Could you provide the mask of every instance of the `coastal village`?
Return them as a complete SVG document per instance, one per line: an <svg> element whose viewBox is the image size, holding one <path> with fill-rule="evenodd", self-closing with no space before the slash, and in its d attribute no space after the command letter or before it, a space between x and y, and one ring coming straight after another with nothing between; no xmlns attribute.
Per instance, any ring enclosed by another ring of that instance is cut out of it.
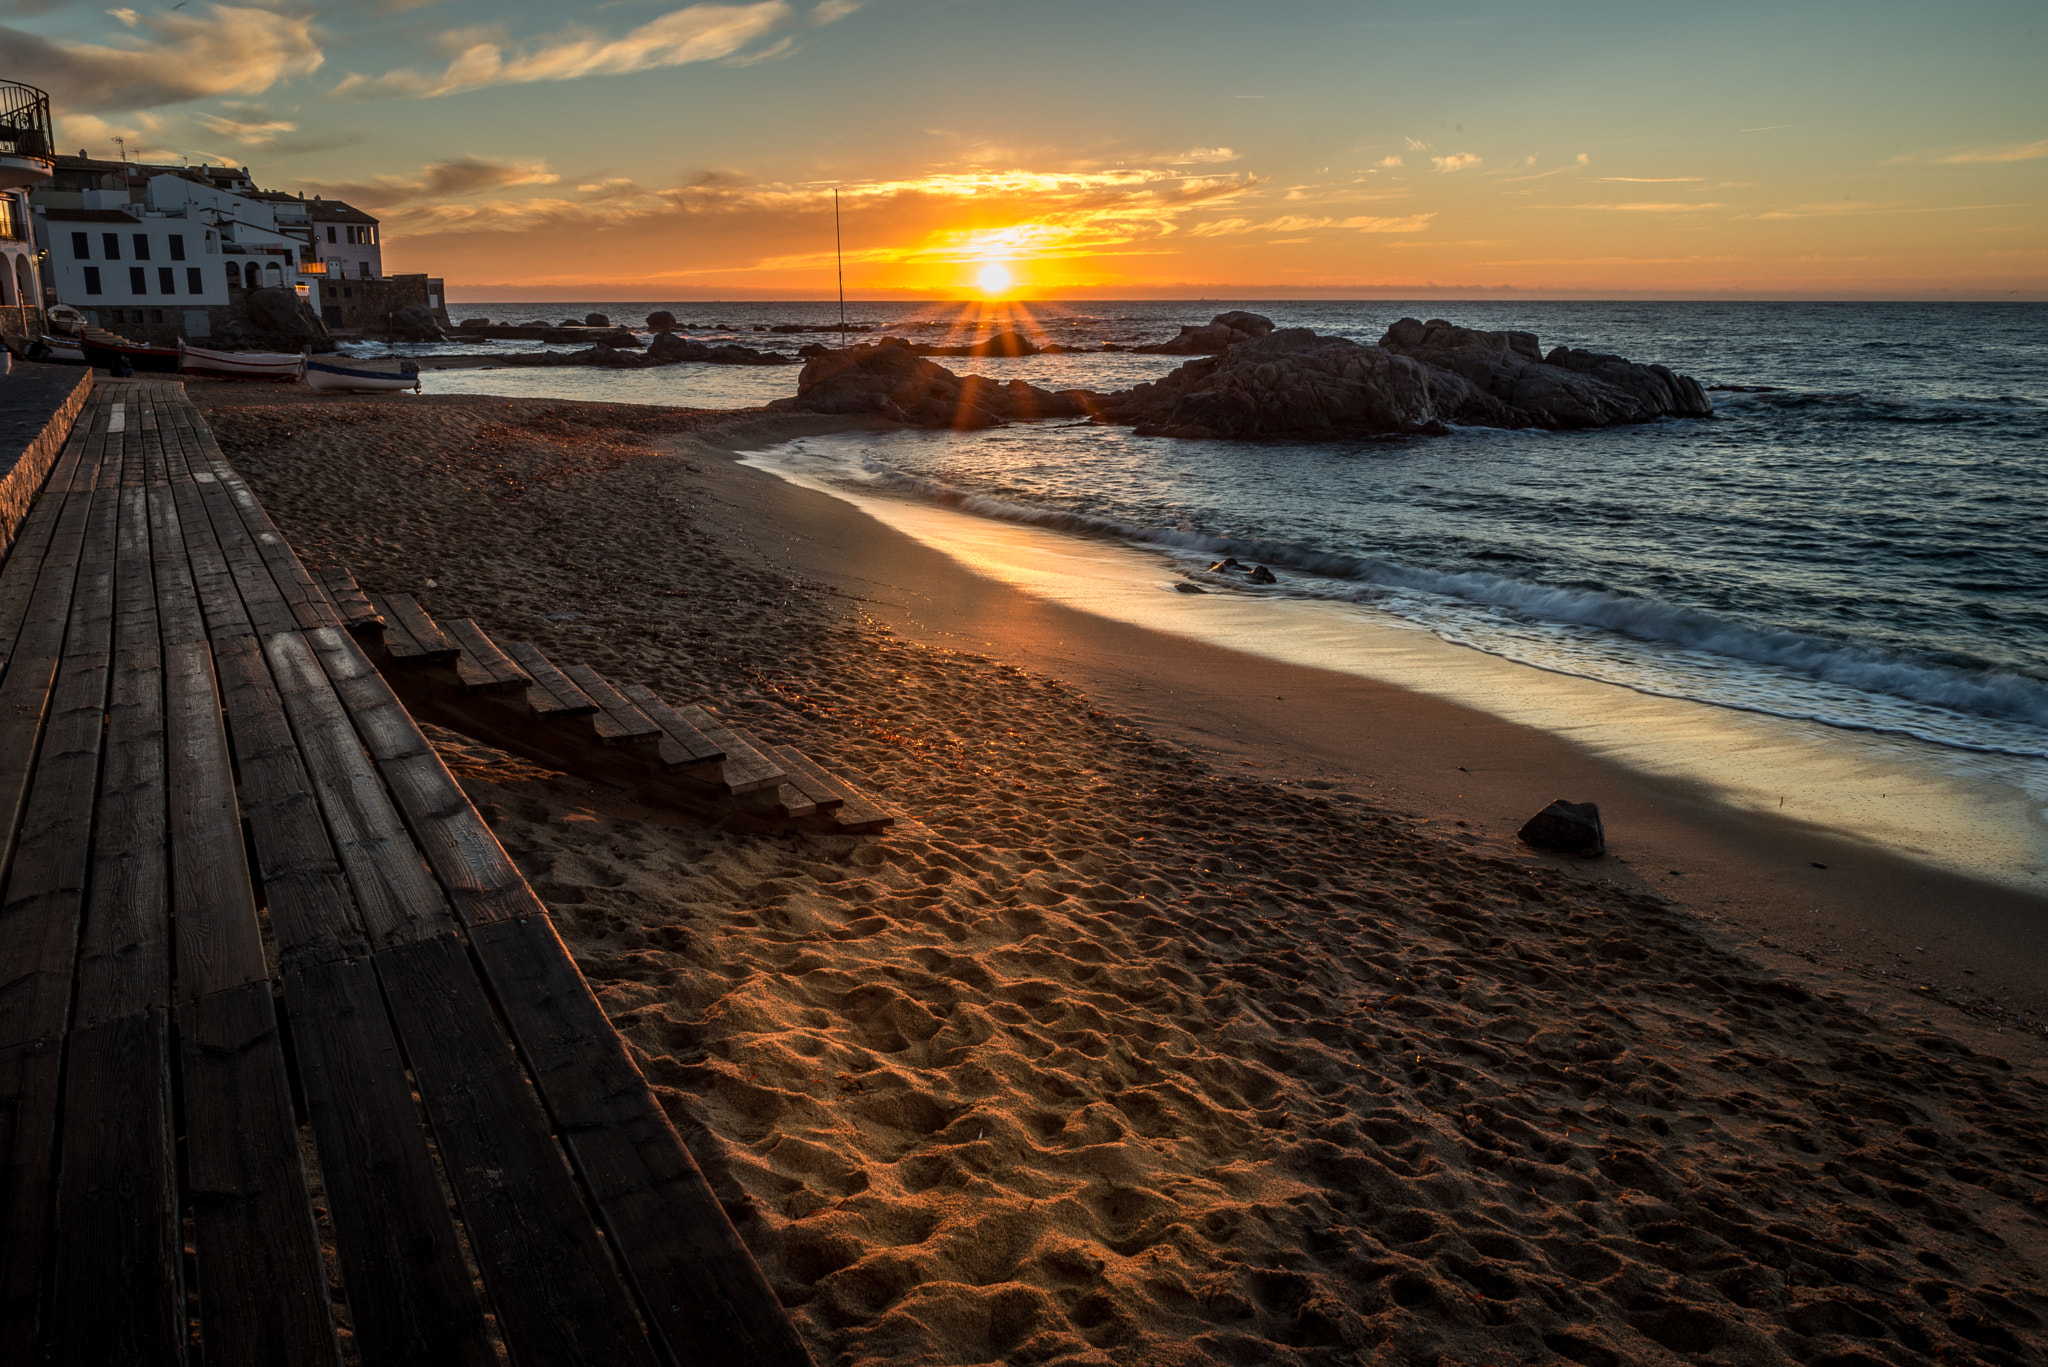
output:
<svg viewBox="0 0 2048 1367"><path fill-rule="evenodd" d="M1565 460L1635 442L1762 464L1717 403L1788 396L1777 380L1719 382L1522 331L1397 315L1323 332L1256 300L1156 337L1050 342L1027 314L946 300L986 336L939 321L747 323L767 351L657 310L646 327L452 318L442 275L386 273L384 224L360 205L246 165L157 163L56 146L49 94L0 80L0 1267L0 1364L513 1367L2038 1367L2048 1360L2048 972L2040 896L1778 808L1724 802L1671 755L1788 765L1774 719L1523 665L1414 629L1374 648L1503 704L1240 644L1310 617L1322 643L1351 629L1287 543L1205 540L1191 471L1233 452L1260 482L1382 510L1410 483L1477 525L1464 474L1528 436L1510 495L1552 480L1555 508L1626 522L1626 481ZM1104 486L1172 466L1174 570L1089 503L970 523L960 488L889 471L885 439L1039 463L1071 429ZM1644 765L1509 708L1581 688L1659 755ZM338 344L444 338L503 373L425 393L413 356L336 357ZM873 439L860 498L772 462ZM700 375L763 383L723 409L678 396ZM861 6L827 1L806 32L852 23ZM588 348L476 355L492 340Z"/></svg>

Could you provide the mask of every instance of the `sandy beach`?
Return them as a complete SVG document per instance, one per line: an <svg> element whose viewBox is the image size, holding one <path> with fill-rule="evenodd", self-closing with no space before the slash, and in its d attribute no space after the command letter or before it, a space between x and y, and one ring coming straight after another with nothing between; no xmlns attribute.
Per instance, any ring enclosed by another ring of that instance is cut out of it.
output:
<svg viewBox="0 0 2048 1367"><path fill-rule="evenodd" d="M976 576L842 503L737 464L732 453L808 430L785 417L462 396L346 397L194 381L188 390L297 549L351 565L361 582L679 699L706 699L862 780L915 819L878 838L720 833L442 731L434 739L525 873L822 1364L1113 1363L2041 1363L2048 1355L2048 906L1823 831L1746 816L1475 711L1357 678L1277 664L1069 611ZM1584 863L1534 855L1512 839L1525 816L1556 796L1601 802L1615 856Z"/></svg>

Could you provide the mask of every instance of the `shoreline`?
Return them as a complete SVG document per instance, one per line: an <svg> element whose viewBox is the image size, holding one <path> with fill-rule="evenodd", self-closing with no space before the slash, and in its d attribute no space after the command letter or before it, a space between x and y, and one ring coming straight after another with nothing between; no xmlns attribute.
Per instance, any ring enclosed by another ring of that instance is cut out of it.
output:
<svg viewBox="0 0 2048 1367"><path fill-rule="evenodd" d="M770 418L744 421L691 442L720 449L740 468L772 482L732 493L733 505L760 509L747 534L767 540L782 534L781 563L795 574L856 587L879 623L928 644L973 651L1064 677L1156 734L1228 764L1265 766L1270 776L1353 785L1483 839L1488 850L1672 898L1701 916L1742 926L1751 948L1858 974L1865 960L1971 1007L1970 996L2009 996L2013 1010L2048 1023L2048 897L1902 855L1843 831L1732 807L1699 781L1653 773L1586 750L1568 738L1392 683L1245 653L1066 606L985 576L842 499L740 463L746 451L771 443L849 428ZM1539 855L1512 839L1522 820L1556 797L1600 801L1612 852L1593 862ZM1360 731L1360 714L1381 724Z"/></svg>
<svg viewBox="0 0 2048 1367"><path fill-rule="evenodd" d="M1283 666L1072 613L971 574L841 502L742 465L727 447L844 425L815 419L533 400L300 396L195 392L226 453L300 551L349 563L369 592L414 591L426 609L681 701L701 700L859 780L918 820L882 837L745 835L709 829L441 731L430 738L542 899L584 975L821 1363L1058 1362L1079 1367L1447 1361L1838 1361L2024 1361L2048 1323L2048 1044L2033 1030L1952 1009L1898 984L1769 948L1673 897L1737 893L1738 855L1707 863L1714 824L1669 791L1617 798L1632 842L1657 813L1700 859L1697 889L1628 882L1630 863L1567 864L1512 849L1451 752L1482 740L1522 767L1481 774L1491 799L1622 777L1551 738L1383 684ZM1382 718L1364 737L1318 717ZM1974 897L1950 879L1926 895Z"/></svg>

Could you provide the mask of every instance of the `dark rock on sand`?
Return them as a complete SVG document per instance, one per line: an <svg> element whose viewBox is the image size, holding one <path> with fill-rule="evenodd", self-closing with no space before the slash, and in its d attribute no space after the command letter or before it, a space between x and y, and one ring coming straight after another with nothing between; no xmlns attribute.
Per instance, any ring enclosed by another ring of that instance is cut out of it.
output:
<svg viewBox="0 0 2048 1367"><path fill-rule="evenodd" d="M1518 839L1537 849L1590 857L1605 854L1604 832L1597 804L1572 802L1559 798L1530 819L1518 832Z"/></svg>
<svg viewBox="0 0 2048 1367"><path fill-rule="evenodd" d="M854 415L868 414L925 427L981 429L1006 421L1082 416L1092 396L1083 391L1050 392L1015 380L1003 385L977 376L961 377L920 356L898 338L832 351L809 359L798 379L798 394L769 404L780 411Z"/></svg>
<svg viewBox="0 0 2048 1367"><path fill-rule="evenodd" d="M1176 338L1164 343L1131 347L1132 351L1141 354L1191 355L1218 354L1235 344L1265 336L1275 331L1273 321L1263 316L1244 311L1230 311L1215 316L1208 325L1182 327Z"/></svg>

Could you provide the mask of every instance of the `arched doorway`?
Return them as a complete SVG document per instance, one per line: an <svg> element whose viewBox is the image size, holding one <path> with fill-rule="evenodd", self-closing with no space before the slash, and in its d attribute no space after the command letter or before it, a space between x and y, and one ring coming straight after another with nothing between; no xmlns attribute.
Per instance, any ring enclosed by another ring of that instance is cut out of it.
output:
<svg viewBox="0 0 2048 1367"><path fill-rule="evenodd" d="M283 273L280 265L274 261L265 265L264 281L266 285L282 287L284 281Z"/></svg>
<svg viewBox="0 0 2048 1367"><path fill-rule="evenodd" d="M5 270L0 270L0 307L11 306L24 302L15 284L14 263L20 259L11 253L4 257Z"/></svg>
<svg viewBox="0 0 2048 1367"><path fill-rule="evenodd" d="M15 303L25 305L35 305L39 303L36 273L31 260L27 255L17 255L15 259L15 270L17 286Z"/></svg>

